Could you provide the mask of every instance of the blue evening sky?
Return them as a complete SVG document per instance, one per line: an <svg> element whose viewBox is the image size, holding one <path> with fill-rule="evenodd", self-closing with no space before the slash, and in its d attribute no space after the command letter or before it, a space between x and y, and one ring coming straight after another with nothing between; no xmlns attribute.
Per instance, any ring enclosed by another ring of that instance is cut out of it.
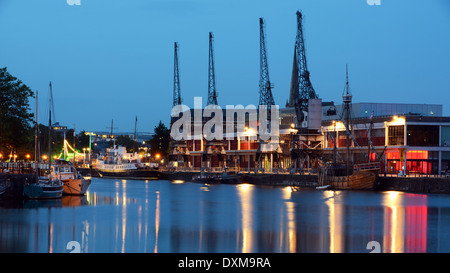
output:
<svg viewBox="0 0 450 273"><path fill-rule="evenodd" d="M258 104L259 64L259 17L265 18L270 79L275 85L273 92L276 103L283 107L288 99L296 28L296 11L301 10L304 15L304 28L308 65L313 86L322 100L340 103L345 81L345 65L349 64L350 84L355 102L382 102L443 104L445 115L450 116L450 0L381 0L380 6L371 6L364 0L80 0L81 5L68 5L66 0L0 0L0 67L8 67L8 71L33 89L39 91L40 123L48 123L48 83L52 80L56 119L62 124L81 130L107 130L112 118L117 131L134 131L134 119L138 115L138 131L152 132L160 119L168 125L172 103L173 81L173 42L178 41L179 47L181 91L184 103L193 108L193 96L202 96L205 105L207 97L208 69L208 32L213 31L215 38L216 83L219 94L218 101L223 108L228 104ZM31 103L34 112L34 99Z"/></svg>

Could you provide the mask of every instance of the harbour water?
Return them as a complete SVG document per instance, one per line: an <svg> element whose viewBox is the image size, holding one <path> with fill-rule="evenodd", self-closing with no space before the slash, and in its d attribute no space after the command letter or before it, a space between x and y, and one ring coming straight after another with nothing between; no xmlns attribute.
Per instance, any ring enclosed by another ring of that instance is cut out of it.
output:
<svg viewBox="0 0 450 273"><path fill-rule="evenodd" d="M323 191L308 189L293 189L289 187L266 187L247 184L233 185L208 185L179 181L151 180L125 180L93 178L88 192L85 197L66 196L61 199L44 201L28 200L20 204L0 203L0 252L52 253L64 253L74 251L86 253L251 253L342 253L366 253L377 251L385 253L400 252L450 252L450 195L438 194L415 194L392 191L380 192L336 191Z"/></svg>

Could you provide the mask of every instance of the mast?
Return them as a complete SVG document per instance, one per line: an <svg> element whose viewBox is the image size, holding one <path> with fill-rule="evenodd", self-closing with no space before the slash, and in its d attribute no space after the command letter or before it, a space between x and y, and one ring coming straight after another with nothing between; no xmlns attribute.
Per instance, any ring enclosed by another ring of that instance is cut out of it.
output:
<svg viewBox="0 0 450 273"><path fill-rule="evenodd" d="M50 89L49 104L49 146L48 144L49 148L48 154L49 153L48 157L49 161L49 181L52 182L51 175L51 159L52 161L51 154L51 133L52 129L51 118L52 110L51 112L52 104L52 87L51 80L49 84Z"/></svg>
<svg viewBox="0 0 450 273"><path fill-rule="evenodd" d="M346 129L347 138L346 136L347 154L346 164L347 166L347 175L350 175L350 171L349 166L350 168L350 161L349 163L350 157L350 129L351 131L350 124L351 121L350 118L351 113L350 106L352 100L352 96L350 93L349 89L348 72L348 65L346 65L346 85L344 91L343 97L344 107L345 118L347 130Z"/></svg>
<svg viewBox="0 0 450 273"><path fill-rule="evenodd" d="M35 148L34 146L35 152L35 164L36 178L37 180L39 175L38 164L39 157L38 154L38 131L39 133L38 124L38 91L36 91L36 108L35 127Z"/></svg>
<svg viewBox="0 0 450 273"><path fill-rule="evenodd" d="M133 152L136 153L136 137L137 123L137 117L136 115L135 124L134 139L134 145Z"/></svg>
<svg viewBox="0 0 450 273"><path fill-rule="evenodd" d="M75 148L76 140L76 134L75 123L74 126L74 130L73 135L74 139L73 148L73 165L75 169L75 165L76 161L75 162L76 152Z"/></svg>

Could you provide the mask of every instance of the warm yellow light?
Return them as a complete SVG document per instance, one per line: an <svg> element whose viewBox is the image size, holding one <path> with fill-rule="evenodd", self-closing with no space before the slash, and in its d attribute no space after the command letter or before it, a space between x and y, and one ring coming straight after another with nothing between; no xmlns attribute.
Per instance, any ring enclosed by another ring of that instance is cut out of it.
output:
<svg viewBox="0 0 450 273"><path fill-rule="evenodd" d="M159 159L160 158L160 154L156 154L156 158Z"/></svg>
<svg viewBox="0 0 450 273"><path fill-rule="evenodd" d="M48 158L46 157L48 156L44 155L41 157L45 160Z"/></svg>
<svg viewBox="0 0 450 273"><path fill-rule="evenodd" d="M392 121L388 124L393 125L404 125L405 123L405 119L404 117L400 117L396 115L394 115Z"/></svg>
<svg viewBox="0 0 450 273"><path fill-rule="evenodd" d="M55 155L54 154L53 159L57 159L57 156Z"/></svg>
<svg viewBox="0 0 450 273"><path fill-rule="evenodd" d="M29 159L30 157L30 155L28 154L26 154L26 158Z"/></svg>
<svg viewBox="0 0 450 273"><path fill-rule="evenodd" d="M292 122L290 126L292 127L290 128L292 128L296 127L295 126L294 122L293 124Z"/></svg>

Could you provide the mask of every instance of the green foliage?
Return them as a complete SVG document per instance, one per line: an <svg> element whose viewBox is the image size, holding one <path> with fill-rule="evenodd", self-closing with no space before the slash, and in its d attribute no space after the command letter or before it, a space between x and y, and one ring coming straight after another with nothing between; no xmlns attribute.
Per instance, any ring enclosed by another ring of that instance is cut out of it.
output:
<svg viewBox="0 0 450 273"><path fill-rule="evenodd" d="M148 142L150 145L150 152L153 156L157 154L160 154L163 158L168 156L169 152L170 133L170 129L168 128L160 121L158 125L159 126L156 126L154 130L154 134L150 140Z"/></svg>
<svg viewBox="0 0 450 273"><path fill-rule="evenodd" d="M136 152L133 150L136 148L136 151L137 153L140 146L141 147L140 143L136 142L131 138L127 135L119 135L116 137L115 144L118 146L122 146L126 147L127 151L128 152L132 153ZM112 141L111 144L112 146Z"/></svg>
<svg viewBox="0 0 450 273"><path fill-rule="evenodd" d="M20 80L10 74L5 66L5 68L0 68L0 151L4 156L13 150L18 153L24 153L32 150L33 135L30 129L30 124L33 120L33 113L30 112L29 103L29 98L34 96L34 92Z"/></svg>

